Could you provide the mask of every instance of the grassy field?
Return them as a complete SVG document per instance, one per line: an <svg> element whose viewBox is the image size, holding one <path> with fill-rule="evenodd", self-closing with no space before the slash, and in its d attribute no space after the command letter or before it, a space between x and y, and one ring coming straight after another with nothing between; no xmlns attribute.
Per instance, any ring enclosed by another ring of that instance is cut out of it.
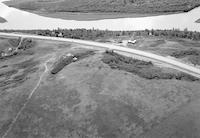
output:
<svg viewBox="0 0 200 138"><path fill-rule="evenodd" d="M4 18L0 17L0 23L3 23L7 22Z"/></svg>
<svg viewBox="0 0 200 138"><path fill-rule="evenodd" d="M36 85L40 77L44 72L44 63L49 61L46 65L49 71L44 74L40 84L8 134L6 138L31 138L33 137L42 138L46 137L51 138L81 138L85 137L90 138L131 138L146 137L159 138L172 137L176 138L187 137L199 138L200 134L196 128L200 128L199 102L200 90L199 81L193 81L173 79L166 79L156 78L150 79L143 77L137 72L131 72L124 69L114 69L108 64L104 64L105 56L107 61L111 58L103 52L105 51L97 51L93 54L66 66L56 74L51 74L50 71L53 67L54 63L58 61L61 56L70 53L75 54L89 51L81 46L83 45L58 42L53 41L33 40L35 45L28 49L33 54L20 54L0 61L0 138L3 135L10 125L13 119L26 101L27 98ZM155 66L154 63L126 58L124 56L118 55L121 61L116 63L127 65L126 59L132 63L128 66L134 68L139 68L144 71L151 71L153 68L171 74L180 72L169 68L163 68ZM0 38L0 48L4 49L11 46L16 47L17 38ZM166 133L160 134L164 131Z"/></svg>
<svg viewBox="0 0 200 138"><path fill-rule="evenodd" d="M70 19L83 20L91 20L108 18L131 17L145 16L154 15L166 14L178 12L185 12L190 10L200 5L200 2L196 0L182 0L184 1L176 0L161 0L163 1L157 0L119 0L115 1L111 0L58 0L54 1L50 0L12 0L14 1L10 1L6 2L8 5L14 7L25 10L30 10L37 13L42 15L47 16L58 18ZM122 13L132 13L127 15ZM80 19L79 17L77 18L76 16L80 16Z"/></svg>

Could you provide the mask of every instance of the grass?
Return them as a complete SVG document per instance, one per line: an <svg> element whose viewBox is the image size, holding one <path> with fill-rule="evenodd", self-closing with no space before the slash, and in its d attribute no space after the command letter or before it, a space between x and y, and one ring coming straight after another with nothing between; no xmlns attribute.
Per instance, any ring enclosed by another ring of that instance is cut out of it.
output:
<svg viewBox="0 0 200 138"><path fill-rule="evenodd" d="M0 73L0 77L7 77L8 78L17 73L18 71L14 69L14 70L7 71Z"/></svg>
<svg viewBox="0 0 200 138"><path fill-rule="evenodd" d="M173 57L182 59L180 58L188 58L188 59L192 64L196 65L200 65L200 51L196 49L190 48L190 49L178 51L173 52L171 55Z"/></svg>
<svg viewBox="0 0 200 138"><path fill-rule="evenodd" d="M8 59L0 62L0 72L11 77L6 81L4 77L0 77L0 81L4 82L5 87L0 87L0 138L4 134L13 119L26 101L28 96L35 86L44 70L43 63L48 60L50 56L55 57L55 60L66 53L70 53L84 59L70 65L55 75L51 75L49 71L45 73L41 82L25 108L17 120L12 129L7 136L11 138L45 137L52 138L70 137L81 138L118 138L127 137L139 138L143 136L157 138L164 137L166 133L173 137L190 137L200 132L195 129L200 127L199 119L200 115L192 116L188 116L188 112L193 115L199 112L199 102L194 106L189 103L198 101L200 94L199 90L200 88L199 81L185 81L185 79L148 79L141 77L137 74L120 69L113 69L102 61L106 53L102 55L102 51L92 54L89 49L78 48L78 45L71 44L54 41L50 41L36 40L37 44L33 48L35 52L33 55L23 55ZM106 55L118 64L122 64L126 67L128 63L137 70L146 70L157 69L153 63L134 59L118 55ZM185 120L191 120L196 122L194 130L192 130L192 123L183 122L183 126L178 124ZM178 71L162 68L162 71L169 73L178 73ZM158 136L154 133L148 134L153 131L160 132L166 132ZM190 130L187 136L181 126ZM55 62L52 61L47 64L48 68L52 67ZM156 127L163 128L156 131ZM188 123L191 127L185 127ZM179 130L176 126L181 127ZM176 115L178 112L180 116Z"/></svg>
<svg viewBox="0 0 200 138"><path fill-rule="evenodd" d="M34 48L36 44L36 42L31 39L26 39L28 38L23 39L21 45L20 43L20 47L19 44L21 40L20 39L22 38L10 38L12 39L8 39L7 42L7 46L3 47L2 47L0 52L3 51L1 52L5 52L9 55L7 56L0 56L0 60L6 60L10 58L13 58L20 55L22 56L23 55L33 55L34 53ZM13 48L13 51L9 52L6 50L9 48Z"/></svg>
<svg viewBox="0 0 200 138"><path fill-rule="evenodd" d="M33 96L15 124L8 137L22 138L29 137L72 137L80 138L84 137L99 138L99 137L106 138L138 137L142 134L146 134L167 119L171 118L170 114L172 114L177 111L180 111L182 106L186 107L190 100L194 97L195 93L199 95L199 89L200 87L198 82L194 82L175 80L150 80L139 77L136 75L131 75L120 70L113 70L101 61L102 54L95 54L94 56L81 60L75 64L71 64L67 69L63 70L53 78L49 79L47 74L43 80L37 91ZM15 97L15 107L21 103L19 97ZM4 128L6 127L9 121L2 121ZM170 128L172 124L167 124L164 128ZM176 135L182 130L177 131ZM182 117L187 115L183 113ZM196 112L200 108L196 108ZM159 136L155 137L153 138L160 138Z"/></svg>
<svg viewBox="0 0 200 138"><path fill-rule="evenodd" d="M9 48L14 48L18 47L20 50L19 49L17 53L4 58L1 58L1 61L2 65L0 69L0 88L3 92L4 91L8 89L14 88L20 85L28 79L29 74L35 73L39 68L37 66L39 65L39 61L35 61L33 58L29 58L27 57L33 55L33 49L36 44L34 41L25 38L21 44L19 48L18 46L20 41L20 38L2 38L1 40L2 42L0 47L2 51L6 51ZM21 58L20 57L28 58L28 60L23 61L19 60L20 61L16 60ZM14 59L14 63L10 62ZM8 64L13 63L10 65Z"/></svg>
<svg viewBox="0 0 200 138"><path fill-rule="evenodd" d="M142 61L137 59L135 59L128 57L123 56L116 53L107 51L104 55L102 61L107 64L113 69L123 70L129 72L130 72L144 78L149 79L173 79L191 81L199 81L199 79L185 73L169 73L162 71L162 69L153 65L151 62Z"/></svg>
<svg viewBox="0 0 200 138"><path fill-rule="evenodd" d="M0 138L3 134L7 130L12 120L23 105L26 101L28 96L33 89L37 83L40 76L39 75L44 71L44 67L40 65L46 61L48 57L52 54L56 54L60 55L59 51L60 52L64 52L69 49L69 44L61 42L34 40L38 42L33 45L28 45L31 43L25 43L30 40L24 39L25 42L22 43L22 49L20 54L12 58L8 58L0 61L0 67L0 119ZM16 47L18 44L18 39L12 38L0 38L0 48L3 50L9 47ZM35 51L31 54L25 54L28 50ZM59 48L60 45L64 45L62 49Z"/></svg>
<svg viewBox="0 0 200 138"><path fill-rule="evenodd" d="M36 42L31 39L26 38L24 39L23 40L19 48L18 49L26 50L32 48L36 45Z"/></svg>
<svg viewBox="0 0 200 138"><path fill-rule="evenodd" d="M200 51L198 51L195 49L190 48L190 49L187 50L177 51L173 53L172 54L171 56L178 58L182 58L188 56L200 56Z"/></svg>
<svg viewBox="0 0 200 138"><path fill-rule="evenodd" d="M34 59L27 59L29 60L25 60L25 61L12 65L18 69L24 69L31 68L39 64L39 61L35 61Z"/></svg>
<svg viewBox="0 0 200 138"><path fill-rule="evenodd" d="M186 39L176 38L155 37L142 37L137 39L138 41L138 43L134 45L134 48L137 49L146 51L164 56L171 56L180 60L182 60L182 62L196 65L200 65L200 59L199 57L200 53L200 49L199 45L200 45L199 41L190 40ZM131 46L130 48L132 48Z"/></svg>
<svg viewBox="0 0 200 138"><path fill-rule="evenodd" d="M6 90L7 89L16 87L20 84L21 84L27 80L28 79L28 75L36 72L39 68L36 66L40 63L37 61L32 60L34 59L31 59L12 65L12 69L8 71L5 71L11 67L8 66L2 69L4 70L0 73L0 78L5 78L1 81L0 82L0 87L2 90Z"/></svg>
<svg viewBox="0 0 200 138"><path fill-rule="evenodd" d="M8 43L13 47L17 47L18 46L20 42L20 38L18 39L14 38L10 38L9 40L8 38Z"/></svg>

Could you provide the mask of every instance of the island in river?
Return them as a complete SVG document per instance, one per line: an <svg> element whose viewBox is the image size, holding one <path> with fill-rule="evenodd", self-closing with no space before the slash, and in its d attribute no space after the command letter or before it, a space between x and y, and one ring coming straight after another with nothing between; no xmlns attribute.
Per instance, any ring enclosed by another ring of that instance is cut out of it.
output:
<svg viewBox="0 0 200 138"><path fill-rule="evenodd" d="M0 23L3 23L7 22L4 18L0 17Z"/></svg>
<svg viewBox="0 0 200 138"><path fill-rule="evenodd" d="M196 23L200 23L200 19L199 18L196 22Z"/></svg>
<svg viewBox="0 0 200 138"><path fill-rule="evenodd" d="M175 13L186 12L191 10L200 5L200 1L192 0L186 0L182 1L178 0L136 0L119 0L115 1L111 0L82 0L84 1L76 0L44 0L20 0L16 1L13 0L6 2L7 5L13 7L23 10L29 11L44 16L56 18L60 18L70 20L93 20L113 18L143 17L148 16L168 14Z"/></svg>

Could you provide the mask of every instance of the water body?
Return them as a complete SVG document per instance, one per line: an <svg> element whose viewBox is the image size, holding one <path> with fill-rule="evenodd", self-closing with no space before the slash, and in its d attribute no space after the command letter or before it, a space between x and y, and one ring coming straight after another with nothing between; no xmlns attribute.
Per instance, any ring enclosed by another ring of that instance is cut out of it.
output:
<svg viewBox="0 0 200 138"><path fill-rule="evenodd" d="M200 24L199 24L195 22L200 16L200 7L194 9L189 12L185 13L174 14L168 15L164 15L148 17L128 18L108 19L92 21L82 21L68 20L58 19L40 16L35 14L24 11L9 7L2 3L2 2L6 0L0 0L0 17L2 17L8 21L5 23L1 23L0 25L0 29L52 29L63 28L72 29L81 28L92 29L92 28L104 30L106 29L111 30L133 30L156 29L169 29L178 28L182 30L186 28L188 28L188 30L195 31L200 31Z"/></svg>

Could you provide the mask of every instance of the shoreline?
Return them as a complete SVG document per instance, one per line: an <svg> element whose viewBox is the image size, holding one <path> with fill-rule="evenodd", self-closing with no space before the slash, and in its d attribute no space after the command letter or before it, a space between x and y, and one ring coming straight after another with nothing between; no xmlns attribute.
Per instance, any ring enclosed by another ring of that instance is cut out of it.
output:
<svg viewBox="0 0 200 138"><path fill-rule="evenodd" d="M48 17L58 19L70 20L83 21L93 21L109 19L129 18L136 18L149 17L158 16L167 15L183 13L185 12L176 12L158 13L145 14L129 13L116 13L112 12L106 13L90 12L86 13L76 12L54 12L56 13L51 12L35 11L29 10L25 10L21 9L21 10L36 14L44 17Z"/></svg>

